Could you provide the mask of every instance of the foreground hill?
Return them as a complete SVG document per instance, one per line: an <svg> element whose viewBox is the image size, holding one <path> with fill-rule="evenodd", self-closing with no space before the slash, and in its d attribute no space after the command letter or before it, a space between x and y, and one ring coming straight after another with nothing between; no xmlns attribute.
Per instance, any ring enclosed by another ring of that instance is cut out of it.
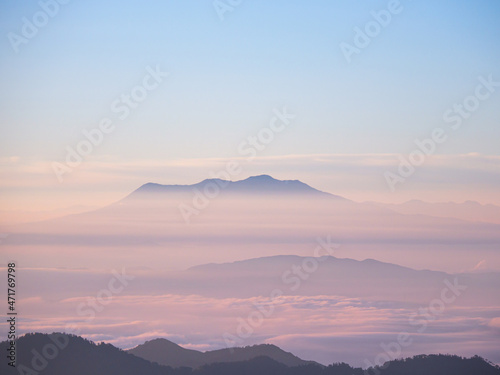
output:
<svg viewBox="0 0 500 375"><path fill-rule="evenodd" d="M270 358L261 356L245 361L226 363L216 363L204 366L198 369L184 368L175 369L150 362L127 353L109 344L97 344L74 335L58 334L44 334L36 333L25 335L17 341L17 368L8 366L5 359L0 362L0 372L4 375L24 374L37 375L136 375L140 374L155 375L231 375L235 374L252 375L362 375L370 374L385 375L414 375L418 374L435 375L451 374L456 375L500 375L500 368L477 356L469 359L447 355L422 355L407 359L388 362L381 368L371 368L365 371L359 368L353 368L344 363L336 364L325 367L312 363L299 366L289 367ZM7 342L0 342L1 353L7 353Z"/></svg>
<svg viewBox="0 0 500 375"><path fill-rule="evenodd" d="M127 351L128 352L144 359L164 365L175 367L188 367L197 368L204 365L221 362L235 362L249 360L254 358L263 356L268 357L279 363L289 366L297 366L312 363L303 360L288 352L286 352L274 345L266 344L250 346L239 348L224 349L204 352L186 349L166 339L154 339Z"/></svg>
<svg viewBox="0 0 500 375"><path fill-rule="evenodd" d="M112 375L136 375L140 374L159 375L181 374L168 367L158 365L127 353L109 344L96 344L78 336L61 334L44 334L36 333L26 335L17 340L17 368L9 367L3 353L7 353L7 342L0 343L0 348L2 355L2 359L0 363L0 374L5 375L23 374L30 375Z"/></svg>

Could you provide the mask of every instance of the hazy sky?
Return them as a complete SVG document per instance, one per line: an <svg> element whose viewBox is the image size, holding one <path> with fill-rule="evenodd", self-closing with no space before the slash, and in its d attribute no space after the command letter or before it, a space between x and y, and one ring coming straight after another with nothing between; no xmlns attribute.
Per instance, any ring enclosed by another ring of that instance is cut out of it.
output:
<svg viewBox="0 0 500 375"><path fill-rule="evenodd" d="M141 160L145 166L152 160L165 166L160 172L142 174L131 167L135 177L126 187L119 178L98 189L101 196L84 204L109 202L149 180L167 183L193 183L208 177L209 164L190 175L178 176L167 166L176 160L241 157L237 147L249 136L268 126L275 110L285 108L296 117L257 156L271 156L325 154L388 154L397 166L397 154L408 155L415 147L414 140L427 138L436 127L446 128L448 139L437 147L435 154L466 154L499 155L500 90L498 86L455 131L442 119L447 110L474 94L481 78L500 81L500 4L496 1L401 1L387 23L348 63L340 47L343 42L355 46L355 29L373 25L373 12L387 11L388 1L263 1L243 1L220 16L211 1L151 1L145 4L135 1L71 1L45 12L39 3L7 0L0 5L0 107L0 165L3 183L0 187L7 208L24 208L25 202L44 209L83 203L71 181L78 173L95 172L94 163L113 162L119 174ZM62 184L58 183L50 163L65 161L68 146L74 149L84 138L81 131L96 128L105 117L111 119L114 127ZM156 68L168 73L122 121L112 104L135 89ZM350 181L351 190L362 189L369 200L383 178L380 172L377 182ZM277 177L306 179L306 173L274 169ZM428 186L414 197L426 198L429 192L443 185ZM57 202L48 198L46 191L56 192L66 200ZM335 194L336 184L320 185ZM377 196L378 200L395 200L385 189L387 197ZM454 199L474 199L473 194L464 194ZM256 174L270 172L255 167ZM480 187L492 187L490 179ZM325 172L340 174L340 169ZM114 193L102 198L109 189ZM312 162L309 171L318 167ZM31 202L37 195L39 203Z"/></svg>

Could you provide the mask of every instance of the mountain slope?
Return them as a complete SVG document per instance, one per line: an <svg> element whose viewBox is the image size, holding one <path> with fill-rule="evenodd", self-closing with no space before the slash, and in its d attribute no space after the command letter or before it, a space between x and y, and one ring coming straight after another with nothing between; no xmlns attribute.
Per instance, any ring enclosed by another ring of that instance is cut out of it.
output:
<svg viewBox="0 0 500 375"><path fill-rule="evenodd" d="M166 375L177 374L173 369L155 364L127 353L109 344L96 344L78 336L62 334L46 334L36 333L26 335L17 340L17 368L9 367L4 357L0 362L0 373L4 375L24 374L57 375L135 375L139 374L158 375ZM7 342L1 342L0 347L1 353L7 353Z"/></svg>
<svg viewBox="0 0 500 375"><path fill-rule="evenodd" d="M203 360L203 353L195 350L186 349L168 340L161 338L148 341L131 349L127 350L127 352L143 359L161 364L168 364L173 367L179 367L187 365L189 367L197 367L205 363Z"/></svg>

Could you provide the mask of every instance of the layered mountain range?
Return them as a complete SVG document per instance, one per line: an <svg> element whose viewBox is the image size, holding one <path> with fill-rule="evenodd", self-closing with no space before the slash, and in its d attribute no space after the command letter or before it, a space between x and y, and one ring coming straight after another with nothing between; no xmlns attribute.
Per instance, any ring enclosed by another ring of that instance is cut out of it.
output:
<svg viewBox="0 0 500 375"><path fill-rule="evenodd" d="M411 266L460 271L470 270L479 262L485 260L482 269L496 269L500 267L499 260L492 256L492 252L500 243L500 224L459 219L442 211L441 215L405 214L384 206L354 202L344 198L317 190L297 180L279 181L265 174L234 182L212 178L193 185L163 185L151 183L145 184L118 202L97 210L42 222L0 228L9 235L4 244L22 248L54 246L123 248L133 246L154 251L157 246L164 248L164 253L171 253L178 248L185 248L182 253L169 258L168 267L183 268L197 264L282 254L304 255L304 244L313 242L316 238L329 236L357 258L372 258ZM425 264L420 260L433 253L446 253L451 251L461 251L461 257L452 257L443 262L444 255L435 258L436 264ZM41 258L38 266L45 266L46 262ZM153 265L164 262L157 258Z"/></svg>
<svg viewBox="0 0 500 375"><path fill-rule="evenodd" d="M356 375L370 374L391 375L409 375L419 373L430 375L452 374L457 375L500 375L500 368L477 356L470 358L446 355L421 355L406 359L386 362L383 366L365 369L354 368L344 363L340 363L324 366L311 362L302 361L289 353L282 352L279 348L264 345L257 348L240 348L232 354L228 351L217 353L216 357L208 353L202 353L217 361L197 368L188 367L164 366L140 357L158 354L161 362L180 361L172 357L180 354L187 364L192 354L187 354L173 343L155 340L144 344L141 348L143 354L139 356L132 354L134 350L125 352L109 344L97 344L77 336L57 333L49 334L34 333L26 335L17 340L17 360L15 366L9 366L5 360L0 362L1 373L5 375L24 374L55 375L135 375L139 374L162 375L227 375L232 374L263 375ZM276 354L286 357L293 362L288 364L273 358ZM0 342L0 349L3 353L7 352L8 342Z"/></svg>
<svg viewBox="0 0 500 375"><path fill-rule="evenodd" d="M171 363L161 362L165 355L147 358L166 364L200 366L218 361L228 335L235 341L231 346L249 347L258 354L262 348L279 365L296 363L276 347L323 364L345 360L359 367L373 361L402 332L408 332L413 343L400 352L404 356L447 351L466 356L478 354L500 363L497 350L500 325L500 266L497 252L500 245L500 225L490 221L465 220L461 215L404 213L383 205L356 202L321 191L297 180L281 181L265 175L232 182L213 178L193 185L164 185L148 183L113 204L94 211L41 222L2 228L8 234L1 245L19 263L24 321L20 333L54 330L64 331L67 324L75 325L93 339L110 341L123 348L134 347L148 340L171 347L176 344L153 340L158 337L174 337L179 344L203 347L206 352L193 352L177 347ZM247 360L248 348L242 355L238 360ZM0 290L0 298L6 299L5 290ZM265 342L275 346L253 346ZM7 278L2 267L0 277ZM102 297L111 294L108 303Z"/></svg>

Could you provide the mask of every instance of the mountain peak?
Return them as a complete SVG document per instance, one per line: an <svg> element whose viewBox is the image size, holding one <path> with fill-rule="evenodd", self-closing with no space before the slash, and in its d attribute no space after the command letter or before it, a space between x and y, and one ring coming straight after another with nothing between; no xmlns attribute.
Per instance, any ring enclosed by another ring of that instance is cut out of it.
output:
<svg viewBox="0 0 500 375"><path fill-rule="evenodd" d="M160 345L164 347L177 347L181 348L179 345L167 339L163 338L154 338L156 339L149 340L143 343L145 344L142 345L153 346L158 346Z"/></svg>
<svg viewBox="0 0 500 375"><path fill-rule="evenodd" d="M250 181L254 180L263 181L280 181L269 175L263 174L262 175L252 176L251 176L244 180L242 181Z"/></svg>

